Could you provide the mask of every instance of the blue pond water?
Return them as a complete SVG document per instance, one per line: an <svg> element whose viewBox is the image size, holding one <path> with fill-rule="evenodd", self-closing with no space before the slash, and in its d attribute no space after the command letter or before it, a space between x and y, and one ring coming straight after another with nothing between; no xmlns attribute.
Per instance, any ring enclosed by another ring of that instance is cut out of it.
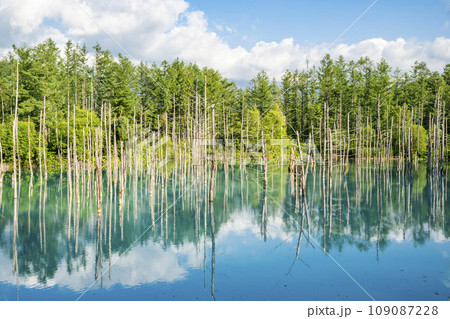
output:
<svg viewBox="0 0 450 319"><path fill-rule="evenodd" d="M18 206L15 214L10 172L2 178L0 214L0 300L327 300L446 300L450 295L450 262L448 177L427 180L424 169L414 170L411 176L392 168L379 176L375 167L350 167L347 174L336 168L330 176L319 167L308 174L305 198L293 187L287 168L270 167L267 189L262 189L261 172L257 167L217 169L213 203L209 202L210 186L202 175L173 173L158 177L151 196L149 178L128 176L122 196L117 185L110 188L105 173L102 215L98 216L93 181L89 185L87 173L79 186L79 205L75 190L69 195L66 176L50 175L46 183L35 176L31 188L29 175L23 174L20 180Z"/></svg>

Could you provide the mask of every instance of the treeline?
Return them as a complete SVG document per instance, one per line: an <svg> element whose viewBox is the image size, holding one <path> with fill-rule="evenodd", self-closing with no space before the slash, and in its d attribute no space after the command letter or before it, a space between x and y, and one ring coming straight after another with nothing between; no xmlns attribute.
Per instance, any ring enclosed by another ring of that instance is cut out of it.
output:
<svg viewBox="0 0 450 319"><path fill-rule="evenodd" d="M352 156L369 148L368 156L375 156L376 141L382 139L392 150L392 155L405 155L404 144L411 140L409 152L421 157L427 157L428 132L436 125L441 144L446 142L448 113L445 108L450 99L450 63L441 73L430 71L424 62L416 62L409 72L404 73L397 69L393 70L384 60L376 63L367 58L347 62L341 57L335 61L327 54L318 65L304 70L286 71L279 84L262 70L250 82L248 87L241 88L221 75L218 71L178 60L150 65L141 61L137 66L128 58L120 54L117 58L97 44L89 54L87 47L69 41L62 53L50 39L34 47L17 46L0 60L0 94L2 110L0 132L2 158L3 162L13 162L13 127L15 108L17 100L17 136L20 159L23 167L31 160L34 165L39 162L39 147L49 163L58 163L58 156L65 159L69 150L68 143L76 146L80 155L88 135L98 126L111 126L103 132L112 132L118 143L129 140L138 132L159 132L163 135L189 138L195 129L193 122L205 115L204 136L212 135L214 122L214 137L222 139L236 138L238 147L258 142L262 129L267 136L268 143L273 138L298 137L302 143L309 137L313 138L319 150L323 148L323 140L332 139L337 149L341 148ZM103 143L112 142L104 136ZM276 151L269 147L273 157Z"/></svg>

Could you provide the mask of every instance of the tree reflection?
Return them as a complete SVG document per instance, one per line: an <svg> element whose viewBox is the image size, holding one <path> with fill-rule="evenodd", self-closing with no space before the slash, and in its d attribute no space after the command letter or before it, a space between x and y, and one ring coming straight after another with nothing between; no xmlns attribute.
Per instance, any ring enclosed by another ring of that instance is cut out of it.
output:
<svg viewBox="0 0 450 319"><path fill-rule="evenodd" d="M107 260L110 279L113 255L120 256L137 240L136 246L144 246L149 243L160 244L165 250L191 243L196 247L203 247L204 286L207 281L207 253L211 242L211 297L215 298L214 282L216 239L226 225L244 211L251 213L253 225L257 225L263 241L270 240L272 221L282 220L282 232L296 236L295 259L302 254L302 245L310 243L310 237L315 238L326 252L341 251L347 246L353 246L362 251L376 248L376 258L382 258L382 252L389 247L392 240L411 240L418 245L425 244L435 232L447 240L449 236L449 223L448 180L442 176L426 176L425 168L420 167L417 175L392 168L380 175L369 163L364 168L350 166L347 172L335 168L331 173L321 168L309 171L304 197L300 196L292 176L287 172L274 171L266 190L262 190L258 184L258 170L249 166L240 171L238 167L228 166L226 174L223 167L216 167L214 186L208 182L208 171L193 169L189 175L183 166L175 170L156 170L154 175L128 176L120 165L117 178L106 178L102 181L106 196L101 208L102 214L97 215L95 188L89 185L91 178L89 174L85 185L80 185L80 203L73 202L72 189L74 183L64 174L49 175L47 181L38 179L33 182L27 174L22 174L16 206L10 173L0 174L0 248L10 256L13 268L10 278L35 276L41 285L46 285L60 267L65 267L68 274L84 271L89 263L94 263L95 280L103 280L101 274L106 270L102 262ZM95 248L95 260L88 260L89 248ZM13 241L8 235L13 228Z"/></svg>

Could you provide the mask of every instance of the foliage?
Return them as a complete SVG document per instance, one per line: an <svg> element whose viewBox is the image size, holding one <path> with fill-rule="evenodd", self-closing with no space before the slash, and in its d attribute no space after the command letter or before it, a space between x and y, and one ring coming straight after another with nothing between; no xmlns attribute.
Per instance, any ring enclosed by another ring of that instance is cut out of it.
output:
<svg viewBox="0 0 450 319"><path fill-rule="evenodd" d="M50 160L54 160L59 150L64 156L67 151L67 130L69 130L69 143L73 141L73 109L76 108L75 123L77 152L82 152L83 128L86 139L99 124L102 108L111 106L111 116L116 129L117 142L128 140L131 129L136 125L138 130L167 132L172 135L174 122L176 134L192 130L197 112L202 115L214 106L217 138L231 137L240 140L248 131L251 143L255 145L263 129L269 141L283 137L296 139L298 133L302 143L313 133L315 142L319 147L319 128L327 121L328 127L350 135L354 147L358 120L365 138L378 135L378 117L380 121L381 136L385 139L392 130L394 156L398 152L403 122L410 126L412 115L413 133L419 128L419 156L426 157L423 146L429 126L429 115L436 117L436 96L440 97L441 105L450 105L450 63L444 67L442 74L430 70L424 62L416 61L408 73L393 68L384 60L375 62L366 57L347 62L342 56L335 59L326 54L317 66L309 66L303 70L286 70L279 83L263 70L257 73L246 88L241 88L221 75L218 71L176 59L172 62L164 61L160 65L141 62L136 65L128 58L120 54L116 57L98 44L93 47L93 63L88 63L88 50L85 45L68 41L62 52L50 38L34 47L16 46L0 60L0 88L2 139L5 150L9 150L12 143L9 133L16 100L15 86L18 79L18 111L19 121L27 122L30 115L32 123L32 144L36 146L41 116L44 112L48 138L46 146ZM268 147L270 155L279 153L279 146ZM38 153L32 151L33 162L38 163ZM11 154L4 152L6 162L11 161ZM20 145L21 159L28 157ZM449 118L447 110L445 120Z"/></svg>
<svg viewBox="0 0 450 319"><path fill-rule="evenodd" d="M419 156L423 158L427 156L428 134L424 127L416 125L413 125L412 130L413 139L412 144L413 151L417 152Z"/></svg>
<svg viewBox="0 0 450 319"><path fill-rule="evenodd" d="M61 153L67 155L67 142L69 142L71 146L73 142L74 124L75 124L75 129L77 152L79 156L84 153L83 140L83 135L86 142L90 136L94 142L95 138L95 130L100 124L100 120L97 115L86 110L76 109L75 114L75 123L73 121L73 112L69 121L69 127L67 121L67 120L60 121L54 128L50 130L49 143L50 149L57 153L58 148ZM69 130L69 135L66 134Z"/></svg>
<svg viewBox="0 0 450 319"><path fill-rule="evenodd" d="M285 117L282 112L280 107L277 103L273 106L262 119L262 128L266 136L268 156L278 156L281 150L280 148L281 146L280 139L287 139L286 128L286 124Z"/></svg>
<svg viewBox="0 0 450 319"><path fill-rule="evenodd" d="M18 125L17 129L18 133L19 151L20 158L22 166L28 166L29 159L29 148L31 155L32 161L37 162L36 159L38 158L39 150L39 142L38 134L35 127L35 124L31 122L30 125L30 149L29 147L28 130L28 122L18 121ZM2 145L3 159L4 162L12 162L13 147L13 143L12 132L13 125L12 121L8 123L0 124L0 140Z"/></svg>

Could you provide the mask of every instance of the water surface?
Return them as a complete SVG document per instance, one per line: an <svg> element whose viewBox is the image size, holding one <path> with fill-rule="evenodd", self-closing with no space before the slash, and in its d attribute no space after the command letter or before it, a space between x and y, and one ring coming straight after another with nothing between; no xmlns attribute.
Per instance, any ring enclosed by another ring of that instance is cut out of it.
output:
<svg viewBox="0 0 450 319"><path fill-rule="evenodd" d="M347 174L336 168L330 176L319 167L309 173L304 198L292 183L287 168L270 167L267 189L262 188L262 173L256 166L241 170L237 167L219 167L216 176L214 202L209 202L210 185L203 175L168 172L156 179L156 185L151 195L148 176L127 176L124 194L120 195L118 186L109 187L106 173L104 177L102 216L98 216L93 182L88 183L87 173L79 187L79 204L75 190L68 192L67 176L49 175L47 182L35 176L31 188L29 175L23 174L19 186L19 196L16 218L14 212L14 195L9 172L2 178L0 213L0 300L313 300L446 300L450 295L450 260L448 182L446 177L427 180L424 167L410 175L393 168L379 175L376 168L351 166Z"/></svg>

